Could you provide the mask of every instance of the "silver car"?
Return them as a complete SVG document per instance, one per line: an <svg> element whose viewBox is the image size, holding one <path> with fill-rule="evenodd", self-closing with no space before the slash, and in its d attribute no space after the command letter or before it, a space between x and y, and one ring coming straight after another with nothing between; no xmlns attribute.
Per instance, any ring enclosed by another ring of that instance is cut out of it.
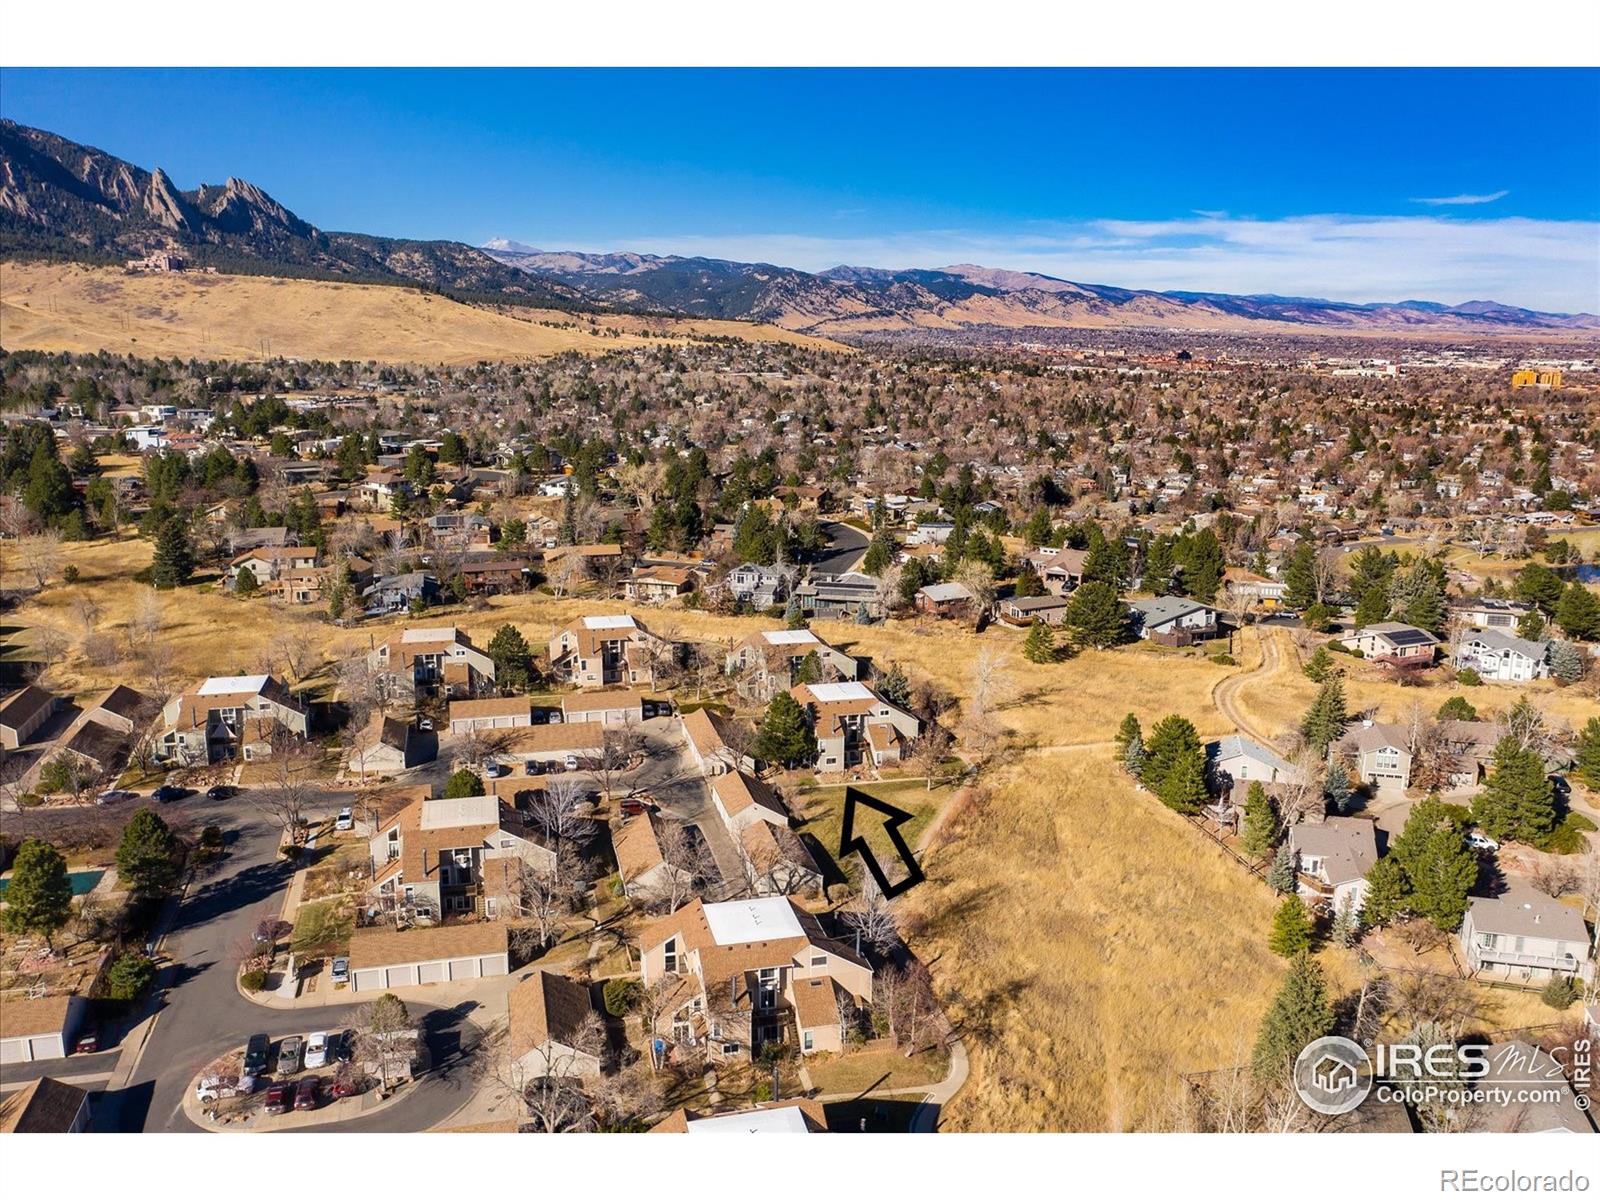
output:
<svg viewBox="0 0 1600 1200"><path fill-rule="evenodd" d="M284 1039L279 1048L277 1071L280 1076L290 1075L298 1072L302 1069L303 1063L304 1039L296 1034Z"/></svg>

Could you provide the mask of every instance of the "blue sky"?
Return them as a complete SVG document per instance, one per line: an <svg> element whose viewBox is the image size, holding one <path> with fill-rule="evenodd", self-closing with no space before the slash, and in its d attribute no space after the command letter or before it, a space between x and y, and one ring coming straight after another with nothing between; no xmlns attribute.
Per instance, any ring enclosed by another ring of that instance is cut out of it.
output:
<svg viewBox="0 0 1600 1200"><path fill-rule="evenodd" d="M817 269L842 262L898 268L967 261L1137 287L1319 295L1358 300L1491 298L1555 309L1600 309L1600 71L863 70L211 71L126 70L6 70L0 80L0 113L168 172L183 187L244 176L321 228L480 242L497 234L544 248L701 253Z"/></svg>

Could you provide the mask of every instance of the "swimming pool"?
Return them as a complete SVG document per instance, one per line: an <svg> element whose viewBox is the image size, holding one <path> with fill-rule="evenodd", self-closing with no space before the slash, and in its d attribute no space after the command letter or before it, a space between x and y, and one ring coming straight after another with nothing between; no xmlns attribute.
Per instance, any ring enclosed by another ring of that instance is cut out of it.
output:
<svg viewBox="0 0 1600 1200"><path fill-rule="evenodd" d="M105 874L104 870L95 869L68 873L68 879L71 885L73 896L79 896L84 895L93 890ZM10 878L0 878L0 896L9 888Z"/></svg>

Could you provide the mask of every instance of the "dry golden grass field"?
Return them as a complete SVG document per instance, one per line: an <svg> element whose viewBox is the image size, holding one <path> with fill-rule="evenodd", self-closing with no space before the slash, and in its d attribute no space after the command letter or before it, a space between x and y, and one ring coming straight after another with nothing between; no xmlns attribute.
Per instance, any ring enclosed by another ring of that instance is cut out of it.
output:
<svg viewBox="0 0 1600 1200"><path fill-rule="evenodd" d="M720 336L843 349L838 344L765 325L740 322L616 316L591 319L553 311L473 306L404 287L230 275L128 275L117 269L74 265L0 262L0 341L6 348L254 360L272 356L306 359L465 364L479 361L540 358L566 351L597 353L696 337Z"/></svg>
<svg viewBox="0 0 1600 1200"><path fill-rule="evenodd" d="M1185 715L1209 738L1233 729L1212 704L1216 684L1263 661L1252 634L1239 648L1241 667L1221 668L1202 658L1137 649L1090 653L1046 667L1024 662L1017 632L995 627L980 635L948 625L818 623L820 636L881 663L893 660L961 697L971 697L980 658L997 659L991 690L1002 735L972 802L941 825L922 858L929 880L901 901L916 951L927 961L969 1048L973 1075L943 1114L946 1129L1027 1130L1149 1129L1166 1124L1182 1074L1230 1066L1246 1060L1257 1023L1276 989L1283 968L1264 946L1275 900L1259 882L1111 765L1111 738L1124 712L1132 710L1147 729L1169 711ZM192 588L160 597L164 637L182 676L257 670L285 631L330 657L367 645L393 622L340 631L306 613ZM94 625L119 641L151 592L130 577L150 560L149 543L131 539L66 546L65 558L82 572L75 585L55 584L8 615L6 625L27 627L24 644L49 625L65 647L50 682L79 694L113 683L131 668L90 666L74 621L86 595L100 607ZM582 613L622 610L622 603L531 594L494 598L486 610L432 613L430 622L455 622L482 644L509 619L539 648L553 630ZM1293 723L1313 694L1290 652L1274 672L1243 682L1234 698L1251 718L1273 731ZM729 644L766 620L634 609L648 626L674 636ZM1439 703L1456 688L1409 689L1352 678L1352 704ZM1504 1029L1542 1019L1536 999L1499 991L1484 997L1483 1024ZM1336 990L1359 987L1359 972L1347 951L1323 951ZM1539 690L1554 714L1573 720L1580 698ZM1512 692L1480 687L1473 701L1492 695L1510 703Z"/></svg>

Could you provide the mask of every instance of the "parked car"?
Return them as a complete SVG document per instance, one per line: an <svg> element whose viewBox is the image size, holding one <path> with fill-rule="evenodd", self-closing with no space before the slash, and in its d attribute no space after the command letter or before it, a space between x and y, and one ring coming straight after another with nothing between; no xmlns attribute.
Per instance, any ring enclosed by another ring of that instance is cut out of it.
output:
<svg viewBox="0 0 1600 1200"><path fill-rule="evenodd" d="M137 793L124 789L108 789L97 796L95 802L98 806L137 798Z"/></svg>
<svg viewBox="0 0 1600 1200"><path fill-rule="evenodd" d="M484 776L490 778L497 778L506 774L508 770L504 764L492 759L487 759L481 764Z"/></svg>
<svg viewBox="0 0 1600 1200"><path fill-rule="evenodd" d="M264 1074L267 1068L270 1046L269 1035L257 1033L247 1040L243 1063L243 1073L255 1076Z"/></svg>
<svg viewBox="0 0 1600 1200"><path fill-rule="evenodd" d="M329 1086L329 1097L335 1100L357 1094L359 1090L359 1082L355 1072L347 1068L341 1068L332 1079Z"/></svg>
<svg viewBox="0 0 1600 1200"><path fill-rule="evenodd" d="M332 959L330 970L330 982L334 984L349 984L349 960L347 956L338 956Z"/></svg>
<svg viewBox="0 0 1600 1200"><path fill-rule="evenodd" d="M89 1054L99 1052L100 1046L98 1031L89 1031L79 1036L74 1044L73 1053L78 1054Z"/></svg>
<svg viewBox="0 0 1600 1200"><path fill-rule="evenodd" d="M333 1034L330 1038L330 1055L333 1061L340 1063L350 1063L354 1056L356 1035L354 1030L345 1030Z"/></svg>
<svg viewBox="0 0 1600 1200"><path fill-rule="evenodd" d="M282 1075L294 1074L302 1070L303 1060L304 1041L298 1034L284 1039L280 1046L278 1056L278 1072Z"/></svg>
<svg viewBox="0 0 1600 1200"><path fill-rule="evenodd" d="M280 1081L273 1084L267 1089L262 1110L269 1115L277 1115L287 1112L291 1106L293 1095L293 1085Z"/></svg>
<svg viewBox="0 0 1600 1200"><path fill-rule="evenodd" d="M429 732L434 731L434 721L430 718L425 716L418 718L417 727L420 731Z"/></svg>
<svg viewBox="0 0 1600 1200"><path fill-rule="evenodd" d="M293 1106L297 1110L315 1110L320 1104L320 1081L315 1075L300 1081L295 1089Z"/></svg>
<svg viewBox="0 0 1600 1200"><path fill-rule="evenodd" d="M208 789L206 793L207 799L213 801L226 800L236 794L238 789L230 785L217 785Z"/></svg>
<svg viewBox="0 0 1600 1200"><path fill-rule="evenodd" d="M335 830L340 832L353 830L353 810L349 806L340 809L336 817Z"/></svg>
<svg viewBox="0 0 1600 1200"><path fill-rule="evenodd" d="M203 1103L234 1096L245 1090L240 1088L240 1077L233 1075L210 1075L202 1077L196 1084L196 1099Z"/></svg>
<svg viewBox="0 0 1600 1200"><path fill-rule="evenodd" d="M325 1067L328 1060L328 1033L319 1031L311 1033L307 1036L304 1055L304 1065L307 1070Z"/></svg>
<svg viewBox="0 0 1600 1200"><path fill-rule="evenodd" d="M563 761L564 770L573 771L579 769L580 763L578 757L572 754L568 754Z"/></svg>
<svg viewBox="0 0 1600 1200"><path fill-rule="evenodd" d="M626 797L620 803L620 810L624 816L638 816L650 811L652 807L647 801L634 797Z"/></svg>
<svg viewBox="0 0 1600 1200"><path fill-rule="evenodd" d="M171 784L162 784L152 794L152 798L158 802L163 803L179 800L189 794L189 790L180 786Z"/></svg>
<svg viewBox="0 0 1600 1200"><path fill-rule="evenodd" d="M1474 829L1467 834L1466 841L1471 848L1480 852L1493 852L1499 849L1499 842L1482 831Z"/></svg>
<svg viewBox="0 0 1600 1200"><path fill-rule="evenodd" d="M525 773L528 775L540 775L544 773L545 769L545 765L542 761L531 759L525 761Z"/></svg>

